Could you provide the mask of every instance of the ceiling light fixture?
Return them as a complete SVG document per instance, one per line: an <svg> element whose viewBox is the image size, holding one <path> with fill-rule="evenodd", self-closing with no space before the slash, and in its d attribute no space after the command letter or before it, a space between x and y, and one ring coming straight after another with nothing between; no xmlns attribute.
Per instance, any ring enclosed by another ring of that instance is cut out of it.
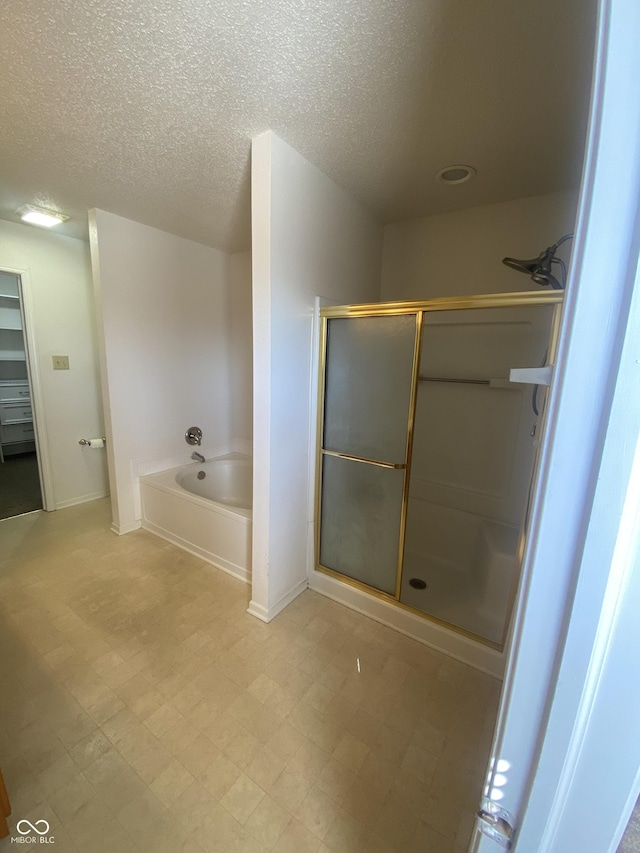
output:
<svg viewBox="0 0 640 853"><path fill-rule="evenodd" d="M69 219L69 217L56 211L48 210L36 207L30 205L26 205L18 211L22 220L30 224L48 228L60 224Z"/></svg>
<svg viewBox="0 0 640 853"><path fill-rule="evenodd" d="M476 169L469 165L458 164L445 167L436 172L435 179L439 182L451 185L465 183L472 179L476 174Z"/></svg>

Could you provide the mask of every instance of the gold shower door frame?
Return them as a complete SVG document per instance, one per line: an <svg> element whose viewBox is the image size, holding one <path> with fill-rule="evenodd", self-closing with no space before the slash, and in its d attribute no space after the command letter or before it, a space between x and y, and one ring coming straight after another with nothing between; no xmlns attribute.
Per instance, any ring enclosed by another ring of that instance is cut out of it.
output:
<svg viewBox="0 0 640 853"><path fill-rule="evenodd" d="M315 508L315 560L316 570L354 587L495 649L502 651L510 617L505 620L502 642L497 644L400 601L413 442L414 427L423 332L423 317L425 313L443 311L552 305L554 308L550 332L548 362L552 365L555 361L564 293L560 291L535 291L442 298L417 302L388 302L324 307L320 311L318 405ZM413 363L408 420L405 464L392 464L383 461L364 459L326 450L323 446L327 337L328 320L338 318L355 318L387 316L391 315L415 315L416 319ZM388 468L404 469L404 483L401 509L395 594L390 594L322 565L320 559L322 488L322 460L325 455L349 459ZM523 558L529 508L520 527L518 554ZM535 453L531 482L536 479L539 453ZM507 613L511 615L517 584L513 584L512 596ZM545 418L543 413L539 434L544 435Z"/></svg>

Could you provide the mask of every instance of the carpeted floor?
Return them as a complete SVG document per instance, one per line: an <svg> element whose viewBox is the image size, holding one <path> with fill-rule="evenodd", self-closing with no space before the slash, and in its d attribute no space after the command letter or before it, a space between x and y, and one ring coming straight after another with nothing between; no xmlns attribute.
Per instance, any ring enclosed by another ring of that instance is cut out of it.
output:
<svg viewBox="0 0 640 853"><path fill-rule="evenodd" d="M0 519L7 518L35 510L42 509L42 501L36 453L27 453L5 458L4 464L0 464Z"/></svg>

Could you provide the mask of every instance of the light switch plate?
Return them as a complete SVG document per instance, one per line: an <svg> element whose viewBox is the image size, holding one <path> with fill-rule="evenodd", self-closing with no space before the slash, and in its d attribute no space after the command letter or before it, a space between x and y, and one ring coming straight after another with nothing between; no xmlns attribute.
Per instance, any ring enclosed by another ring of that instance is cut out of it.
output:
<svg viewBox="0 0 640 853"><path fill-rule="evenodd" d="M53 368L55 370L69 370L69 356L52 356Z"/></svg>

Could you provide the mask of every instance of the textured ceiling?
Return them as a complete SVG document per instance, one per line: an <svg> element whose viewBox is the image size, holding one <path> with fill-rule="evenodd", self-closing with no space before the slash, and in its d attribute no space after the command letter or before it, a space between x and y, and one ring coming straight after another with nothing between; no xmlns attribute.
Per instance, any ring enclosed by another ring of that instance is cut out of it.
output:
<svg viewBox="0 0 640 853"><path fill-rule="evenodd" d="M82 235L88 207L99 207L202 243L233 251L249 247L249 161L251 137L271 127L386 222L573 187L579 182L591 73L596 0L233 0L3 0L0 13L1 84L0 97L0 217L14 219L16 207L28 202L58 207L73 216L66 233ZM445 187L433 181L436 170L451 163L471 163L478 177L467 185Z"/></svg>

